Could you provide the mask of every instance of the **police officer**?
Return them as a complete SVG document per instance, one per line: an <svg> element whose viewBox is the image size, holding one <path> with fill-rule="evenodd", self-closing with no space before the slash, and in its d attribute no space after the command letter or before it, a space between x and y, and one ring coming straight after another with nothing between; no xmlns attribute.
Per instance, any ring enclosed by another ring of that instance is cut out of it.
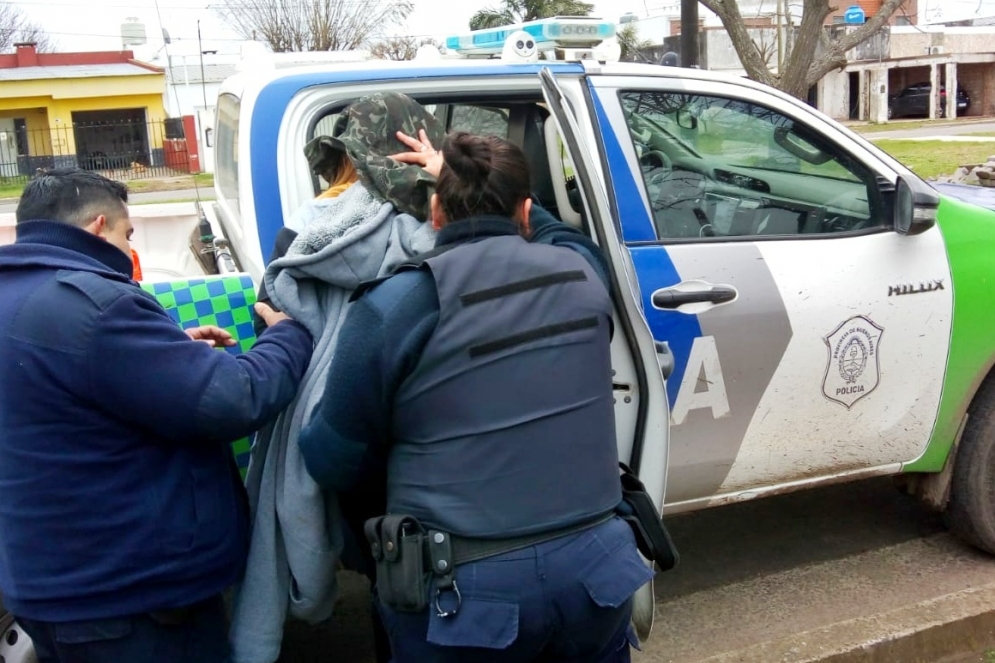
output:
<svg viewBox="0 0 995 663"><path fill-rule="evenodd" d="M611 303L594 245L542 212L531 216L529 167L521 150L504 139L456 133L443 142L444 162L431 203L431 221L440 230L435 249L361 295L343 325L325 394L299 441L308 470L320 485L347 490L369 471L387 464L387 517L366 524L383 539L374 540L379 604L397 663L430 661L629 660L631 595L653 575L638 556L632 532L612 514L620 499L610 371ZM398 585L415 563L414 586L429 572L433 580L415 592ZM419 559L421 546L404 544L419 531L425 536L426 559ZM545 242L527 241L538 234Z"/></svg>

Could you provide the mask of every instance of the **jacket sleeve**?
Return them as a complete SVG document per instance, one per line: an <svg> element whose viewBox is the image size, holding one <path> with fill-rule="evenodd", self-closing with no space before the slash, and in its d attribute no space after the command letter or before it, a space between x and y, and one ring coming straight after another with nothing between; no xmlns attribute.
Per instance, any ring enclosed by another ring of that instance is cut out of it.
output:
<svg viewBox="0 0 995 663"><path fill-rule="evenodd" d="M257 430L289 404L295 395L311 356L313 344L310 334L297 322L283 321L264 333L250 351L236 356L189 338L155 301L136 293L120 297L104 309L96 323L88 357L92 396L123 419L148 429L158 437L177 442L200 440L229 442Z"/></svg>
<svg viewBox="0 0 995 663"><path fill-rule="evenodd" d="M591 265L607 288L611 289L608 264L601 250L595 242L578 230L567 225L557 219L549 212L537 204L533 204L530 216L530 224L532 231L529 241L568 248L582 255Z"/></svg>
<svg viewBox="0 0 995 663"><path fill-rule="evenodd" d="M349 490L370 473L383 469L392 440L391 425L394 400L401 383L413 369L438 321L439 311L438 298L432 278L426 272L412 271L396 275L362 297L352 305L342 326L322 398L299 437L299 447L309 473L321 487L341 492Z"/></svg>
<svg viewBox="0 0 995 663"><path fill-rule="evenodd" d="M266 264L268 265L274 261L285 256L298 233L287 227L281 227L278 231L276 236L273 250ZM280 310L272 304L272 300L266 288L264 279L260 281L257 293L257 301L267 304L276 310ZM254 332L258 338L267 328L265 321L254 311L252 312Z"/></svg>
<svg viewBox="0 0 995 663"><path fill-rule="evenodd" d="M342 326L323 395L310 420L300 433L298 444L308 472L321 487L341 492L352 488L364 472L365 466L374 464L378 449L387 447L390 412L387 396L388 357L384 345L383 321L379 313L363 297L352 305Z"/></svg>

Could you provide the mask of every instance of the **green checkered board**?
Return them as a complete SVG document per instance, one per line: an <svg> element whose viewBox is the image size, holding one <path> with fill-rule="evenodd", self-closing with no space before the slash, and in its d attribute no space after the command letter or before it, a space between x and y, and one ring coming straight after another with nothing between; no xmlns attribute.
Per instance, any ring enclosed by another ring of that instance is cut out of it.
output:
<svg viewBox="0 0 995 663"><path fill-rule="evenodd" d="M237 341L237 345L223 350L233 354L238 354L251 348L256 339L252 319L252 307L256 300L256 289L249 274L240 273L218 276L209 276L148 283L141 283L141 287L155 297L171 317L184 329L206 325L213 325L229 331ZM243 438L232 443L232 449L240 471L244 479L250 455L251 438Z"/></svg>

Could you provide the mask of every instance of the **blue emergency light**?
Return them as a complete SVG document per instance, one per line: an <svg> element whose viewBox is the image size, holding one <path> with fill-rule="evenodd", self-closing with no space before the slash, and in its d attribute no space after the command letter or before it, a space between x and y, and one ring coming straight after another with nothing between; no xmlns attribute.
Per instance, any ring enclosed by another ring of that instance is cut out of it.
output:
<svg viewBox="0 0 995 663"><path fill-rule="evenodd" d="M534 38L538 51L545 51L558 48L590 48L616 35L616 25L598 18L586 17L555 17L526 22L521 24L473 31L468 34L448 37L445 42L446 48L462 55L485 56L500 55L509 36L518 31L524 31Z"/></svg>

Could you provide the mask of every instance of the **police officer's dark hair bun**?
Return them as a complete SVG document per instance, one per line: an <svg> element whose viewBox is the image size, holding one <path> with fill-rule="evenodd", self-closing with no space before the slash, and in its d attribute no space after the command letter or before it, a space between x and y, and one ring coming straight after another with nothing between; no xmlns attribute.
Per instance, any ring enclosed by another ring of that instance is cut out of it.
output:
<svg viewBox="0 0 995 663"><path fill-rule="evenodd" d="M512 217L518 207L530 194L530 181L528 164L520 148L504 139L494 136L480 136L464 132L454 132L443 141L442 152L445 162L440 174L436 188L442 208L450 222L483 215L497 215Z"/></svg>
<svg viewBox="0 0 995 663"><path fill-rule="evenodd" d="M458 132L443 142L443 151L445 162L454 172L458 179L462 182L469 185L484 184L491 171L492 150L487 141L466 132Z"/></svg>

